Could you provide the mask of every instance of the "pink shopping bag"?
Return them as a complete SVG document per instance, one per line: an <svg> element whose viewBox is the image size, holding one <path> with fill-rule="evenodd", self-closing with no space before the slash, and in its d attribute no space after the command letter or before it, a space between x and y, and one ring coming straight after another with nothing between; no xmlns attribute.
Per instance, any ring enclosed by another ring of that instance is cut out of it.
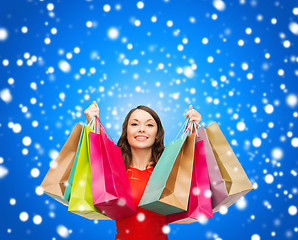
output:
<svg viewBox="0 0 298 240"><path fill-rule="evenodd" d="M194 164L193 169L191 186L189 199L188 208L186 212L182 212L169 215L167 215L167 223L191 223L197 221L202 218L212 218L213 214L211 200L211 195L210 188L209 179L206 160L203 141L199 141L195 143Z"/></svg>
<svg viewBox="0 0 298 240"><path fill-rule="evenodd" d="M100 134L89 132L90 144L90 153L91 175L92 187L93 205L102 212L112 219L116 220L127 217L136 213L135 205L134 205L131 188L128 179L120 148L111 140L107 137L106 130L97 117L96 121L97 127L100 127Z"/></svg>

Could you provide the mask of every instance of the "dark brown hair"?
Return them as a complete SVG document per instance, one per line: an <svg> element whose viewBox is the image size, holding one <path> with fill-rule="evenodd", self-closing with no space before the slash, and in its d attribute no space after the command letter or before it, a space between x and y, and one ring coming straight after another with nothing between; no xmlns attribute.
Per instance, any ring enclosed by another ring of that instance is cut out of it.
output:
<svg viewBox="0 0 298 240"><path fill-rule="evenodd" d="M125 119L122 126L122 133L117 144L120 147L126 169L130 166L132 159L131 149L127 139L127 133L128 121L132 113L137 109L146 111L147 112L152 116L157 124L158 129L157 130L156 139L152 147L152 155L151 160L147 166L148 167L154 167L157 163L165 147L164 146L164 130L161 123L160 119L156 112L151 109L151 108L141 105L137 106L137 107L130 110Z"/></svg>

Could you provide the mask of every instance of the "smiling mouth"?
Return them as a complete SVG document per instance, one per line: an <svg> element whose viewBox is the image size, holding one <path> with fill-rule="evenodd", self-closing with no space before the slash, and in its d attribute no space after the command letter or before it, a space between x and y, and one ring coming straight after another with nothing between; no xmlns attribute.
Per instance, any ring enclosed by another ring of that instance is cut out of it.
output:
<svg viewBox="0 0 298 240"><path fill-rule="evenodd" d="M149 138L147 137L135 137L135 139L140 140L145 140Z"/></svg>

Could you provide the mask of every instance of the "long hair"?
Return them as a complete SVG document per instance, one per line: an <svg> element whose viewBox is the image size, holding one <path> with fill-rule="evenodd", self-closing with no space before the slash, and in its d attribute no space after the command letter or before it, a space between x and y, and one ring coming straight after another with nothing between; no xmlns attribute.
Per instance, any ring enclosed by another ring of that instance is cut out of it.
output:
<svg viewBox="0 0 298 240"><path fill-rule="evenodd" d="M131 149L127 139L127 133L128 121L132 113L137 109L146 111L147 112L152 116L157 124L158 129L157 132L155 141L152 147L152 154L151 159L147 167L154 167L157 163L165 147L164 146L164 130L161 123L160 119L156 112L151 109L151 108L141 105L138 106L130 110L125 119L122 126L122 133L118 141L117 145L120 147L126 169L130 166L132 159Z"/></svg>

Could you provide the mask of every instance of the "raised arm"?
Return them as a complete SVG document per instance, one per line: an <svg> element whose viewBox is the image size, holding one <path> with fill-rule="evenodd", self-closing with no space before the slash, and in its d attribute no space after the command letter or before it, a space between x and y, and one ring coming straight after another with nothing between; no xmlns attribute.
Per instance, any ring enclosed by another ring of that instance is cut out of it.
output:
<svg viewBox="0 0 298 240"><path fill-rule="evenodd" d="M185 118L189 117L190 121L190 122L195 121L197 124L197 129L198 127L199 122L200 124L201 118L201 114L194 109L193 109L192 105L190 105L188 111L185 116Z"/></svg>
<svg viewBox="0 0 298 240"><path fill-rule="evenodd" d="M84 112L85 115L87 120L87 124L91 121L94 116L100 117L99 116L99 109L97 105L96 101L93 101L93 102Z"/></svg>

